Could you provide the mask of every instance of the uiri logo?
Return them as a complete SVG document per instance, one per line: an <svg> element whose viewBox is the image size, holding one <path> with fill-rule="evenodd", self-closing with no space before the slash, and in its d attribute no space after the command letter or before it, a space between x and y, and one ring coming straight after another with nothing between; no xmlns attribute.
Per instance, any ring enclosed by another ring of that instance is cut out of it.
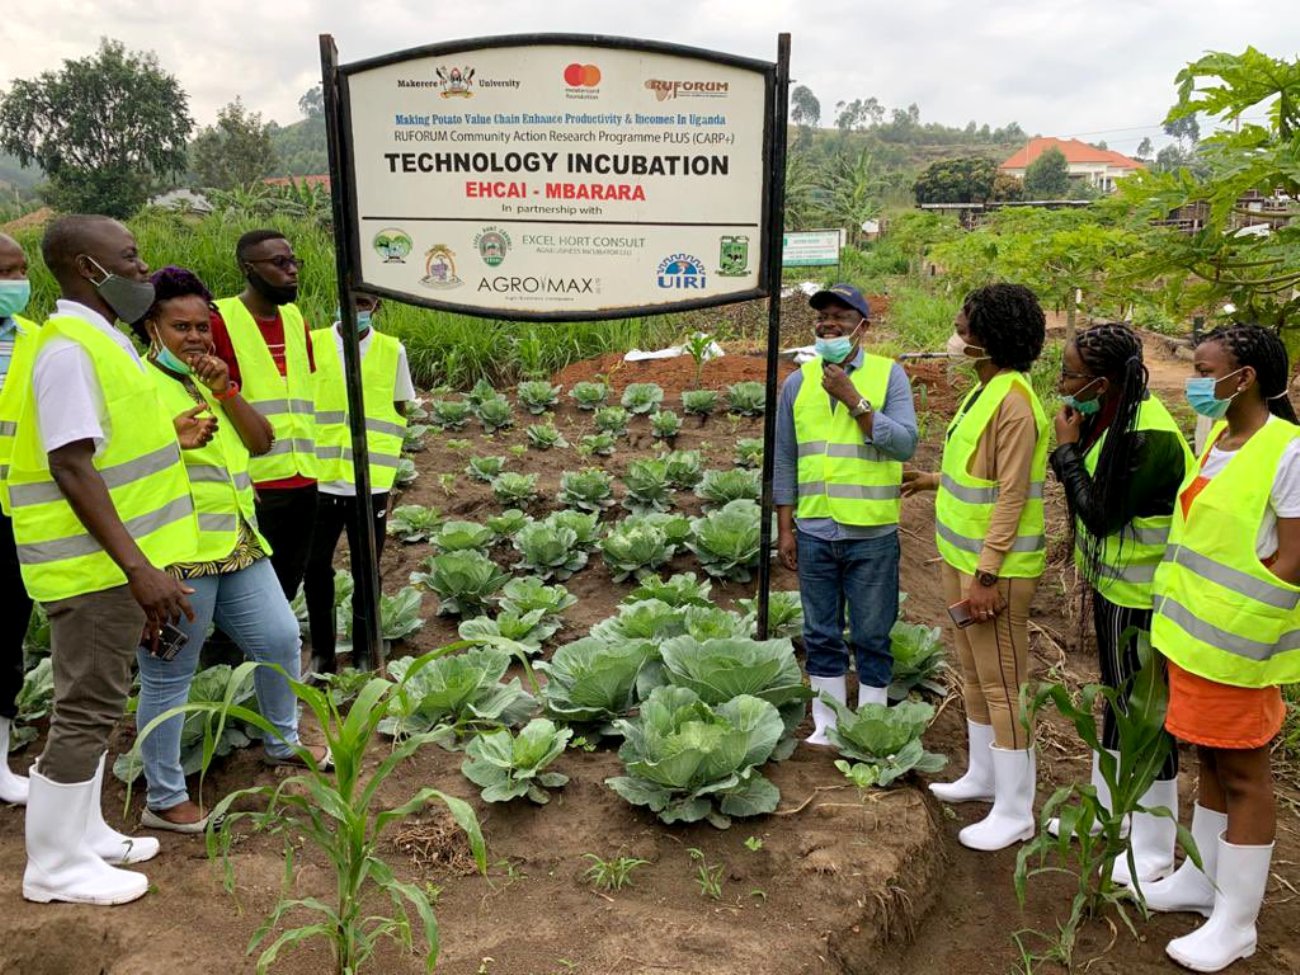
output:
<svg viewBox="0 0 1300 975"><path fill-rule="evenodd" d="M704 289L706 285L706 273L704 263L694 256L683 253L677 253L666 258L659 264L657 281L660 288L669 289Z"/></svg>

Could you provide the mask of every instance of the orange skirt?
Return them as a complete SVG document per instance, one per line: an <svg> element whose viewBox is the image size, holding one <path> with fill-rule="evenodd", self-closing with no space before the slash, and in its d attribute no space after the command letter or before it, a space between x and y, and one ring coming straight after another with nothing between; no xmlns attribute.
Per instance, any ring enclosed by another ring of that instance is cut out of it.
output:
<svg viewBox="0 0 1300 975"><path fill-rule="evenodd" d="M1223 684L1201 677L1167 660L1169 690L1166 729L1179 740L1210 748L1247 750L1266 746L1279 732L1285 719L1286 707L1279 687L1249 688Z"/></svg>

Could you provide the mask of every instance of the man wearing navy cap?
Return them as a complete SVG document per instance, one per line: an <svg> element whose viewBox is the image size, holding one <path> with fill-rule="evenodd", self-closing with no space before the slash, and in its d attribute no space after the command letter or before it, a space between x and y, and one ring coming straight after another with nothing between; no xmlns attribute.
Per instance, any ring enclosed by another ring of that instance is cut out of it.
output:
<svg viewBox="0 0 1300 975"><path fill-rule="evenodd" d="M918 438L911 386L902 367L888 358L867 353L861 346L871 311L860 290L847 283L814 293L816 356L783 383L778 406L774 466L774 497L778 515L778 554L783 565L798 572L803 609L807 670L816 696L812 705L814 728L808 744L829 745L826 731L836 723L836 713L821 696L845 703L850 645L854 654L858 677L858 705L886 703L892 668L890 633L898 612L900 546L897 531L901 502L902 463L913 455ZM851 639L845 643L846 610Z"/></svg>

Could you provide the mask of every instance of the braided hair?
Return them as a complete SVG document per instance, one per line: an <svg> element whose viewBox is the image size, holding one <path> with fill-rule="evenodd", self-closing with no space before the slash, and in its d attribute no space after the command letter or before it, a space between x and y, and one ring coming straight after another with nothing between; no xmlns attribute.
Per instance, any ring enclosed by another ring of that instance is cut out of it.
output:
<svg viewBox="0 0 1300 975"><path fill-rule="evenodd" d="M1240 368L1248 366L1255 370L1260 393L1270 413L1293 424L1300 422L1288 395L1290 379L1290 364L1286 349L1280 338L1274 330L1256 324L1234 324L1214 329L1202 339L1202 344L1210 342L1220 343Z"/></svg>
<svg viewBox="0 0 1300 975"><path fill-rule="evenodd" d="M1095 511L1110 511L1118 508L1127 489L1127 478L1140 441L1131 434L1137 429L1139 410L1146 397L1149 374L1143 360L1143 347L1139 336L1126 324L1114 322L1099 324L1079 333L1074 340L1076 350L1091 376L1108 379L1113 404L1110 423L1107 428L1090 487L1090 507ZM1088 578L1099 579L1104 539L1086 532L1081 545ZM1121 549L1125 537L1121 534Z"/></svg>

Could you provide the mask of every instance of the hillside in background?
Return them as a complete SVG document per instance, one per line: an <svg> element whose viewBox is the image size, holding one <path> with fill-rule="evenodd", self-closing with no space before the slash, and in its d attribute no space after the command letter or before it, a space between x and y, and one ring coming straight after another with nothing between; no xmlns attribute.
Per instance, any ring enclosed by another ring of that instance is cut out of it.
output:
<svg viewBox="0 0 1300 975"><path fill-rule="evenodd" d="M328 163L324 117L316 116L283 127L271 122L270 133L276 157L272 176L300 176L328 173Z"/></svg>

